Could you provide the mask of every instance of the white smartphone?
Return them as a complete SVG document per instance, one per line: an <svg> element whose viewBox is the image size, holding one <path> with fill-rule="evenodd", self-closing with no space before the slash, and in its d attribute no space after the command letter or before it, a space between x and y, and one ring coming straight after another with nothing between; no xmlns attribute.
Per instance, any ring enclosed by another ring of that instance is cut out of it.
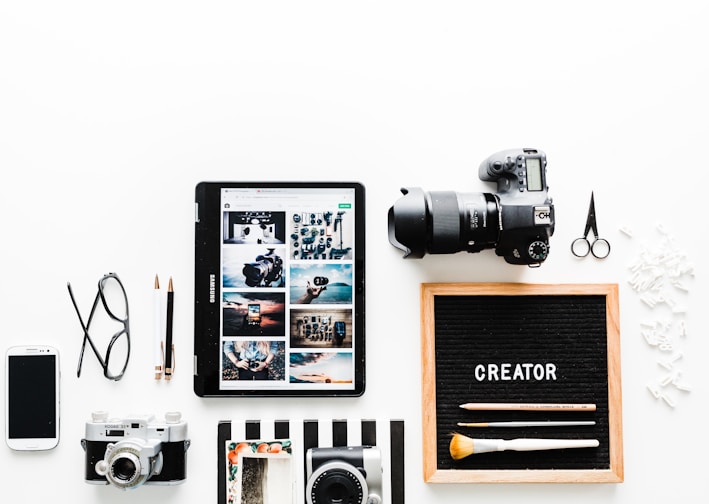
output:
<svg viewBox="0 0 709 504"><path fill-rule="evenodd" d="M5 400L6 422L6 441L9 447L15 450L46 450L54 448L59 442L60 396L60 376L59 355L56 348L49 346L12 346L6 352Z"/></svg>

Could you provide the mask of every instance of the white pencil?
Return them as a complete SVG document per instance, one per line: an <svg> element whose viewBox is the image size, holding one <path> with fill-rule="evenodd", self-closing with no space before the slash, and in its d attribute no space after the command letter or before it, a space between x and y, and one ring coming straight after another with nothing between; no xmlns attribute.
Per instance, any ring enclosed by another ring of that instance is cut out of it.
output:
<svg viewBox="0 0 709 504"><path fill-rule="evenodd" d="M572 403L467 403L459 406L467 410L480 410L501 411L506 410L529 411L596 411L596 404Z"/></svg>
<svg viewBox="0 0 709 504"><path fill-rule="evenodd" d="M468 423L460 422L456 425L464 427L547 427L570 426L590 426L595 425L596 421L501 421L499 422L486 422Z"/></svg>

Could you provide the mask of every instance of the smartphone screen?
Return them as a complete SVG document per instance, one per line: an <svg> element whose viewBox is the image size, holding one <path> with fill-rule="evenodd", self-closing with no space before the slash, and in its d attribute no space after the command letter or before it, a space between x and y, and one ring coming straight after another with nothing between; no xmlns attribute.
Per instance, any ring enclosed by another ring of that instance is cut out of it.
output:
<svg viewBox="0 0 709 504"><path fill-rule="evenodd" d="M53 448L57 445L59 437L59 357L56 349L45 346L35 346L31 347L13 347L8 350L6 361L6 440L10 448L18 450L40 450Z"/></svg>

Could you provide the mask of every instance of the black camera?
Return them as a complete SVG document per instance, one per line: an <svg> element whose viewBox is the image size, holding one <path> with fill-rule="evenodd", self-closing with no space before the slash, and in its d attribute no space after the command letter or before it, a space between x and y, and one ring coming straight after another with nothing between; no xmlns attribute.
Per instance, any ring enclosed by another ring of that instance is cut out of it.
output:
<svg viewBox="0 0 709 504"><path fill-rule="evenodd" d="M388 213L389 242L405 252L404 257L421 258L427 253L438 254L466 251L471 253L492 248L510 264L538 266L547 258L549 251L549 239L554 231L554 209L546 181L546 155L537 149L515 149L499 152L489 157L479 167L479 178L484 181L497 183L497 193L460 193L452 191L432 191L427 193L418 188L402 188L403 197L396 201Z"/></svg>
<svg viewBox="0 0 709 504"><path fill-rule="evenodd" d="M282 277L283 262L282 258L275 253L275 249L269 248L267 254L260 254L255 257L255 262L245 263L242 272L245 277L245 284L250 287L263 286L270 286L274 282L278 282Z"/></svg>
<svg viewBox="0 0 709 504"><path fill-rule="evenodd" d="M337 346L341 346L343 343L346 336L346 325L344 321L334 321L334 341Z"/></svg>
<svg viewBox="0 0 709 504"><path fill-rule="evenodd" d="M102 484L111 484L124 490L136 488L144 484L176 485L182 483L186 477L186 452L190 445L187 435L187 425L178 412L166 413L164 422L155 422L153 415L135 416L119 419L109 419L106 412L93 412L91 421L86 423L85 438L80 441L85 451L85 479L87 483Z"/></svg>
<svg viewBox="0 0 709 504"><path fill-rule="evenodd" d="M382 504L382 465L381 454L378 448L370 446L361 446L355 447L348 446L328 448L311 448L306 453L306 504L322 504L341 503L364 504Z"/></svg>
<svg viewBox="0 0 709 504"><path fill-rule="evenodd" d="M327 277L321 276L315 276L313 280L314 285L317 286L325 286L329 283L329 279Z"/></svg>

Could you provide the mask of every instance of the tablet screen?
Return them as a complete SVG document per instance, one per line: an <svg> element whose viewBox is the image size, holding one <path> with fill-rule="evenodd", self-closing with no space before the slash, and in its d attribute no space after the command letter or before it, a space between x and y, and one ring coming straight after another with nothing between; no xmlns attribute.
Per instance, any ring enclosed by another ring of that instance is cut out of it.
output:
<svg viewBox="0 0 709 504"><path fill-rule="evenodd" d="M364 388L364 189L359 183L230 183L202 182L196 189L195 308L195 392L201 396L258 395L360 395Z"/></svg>

